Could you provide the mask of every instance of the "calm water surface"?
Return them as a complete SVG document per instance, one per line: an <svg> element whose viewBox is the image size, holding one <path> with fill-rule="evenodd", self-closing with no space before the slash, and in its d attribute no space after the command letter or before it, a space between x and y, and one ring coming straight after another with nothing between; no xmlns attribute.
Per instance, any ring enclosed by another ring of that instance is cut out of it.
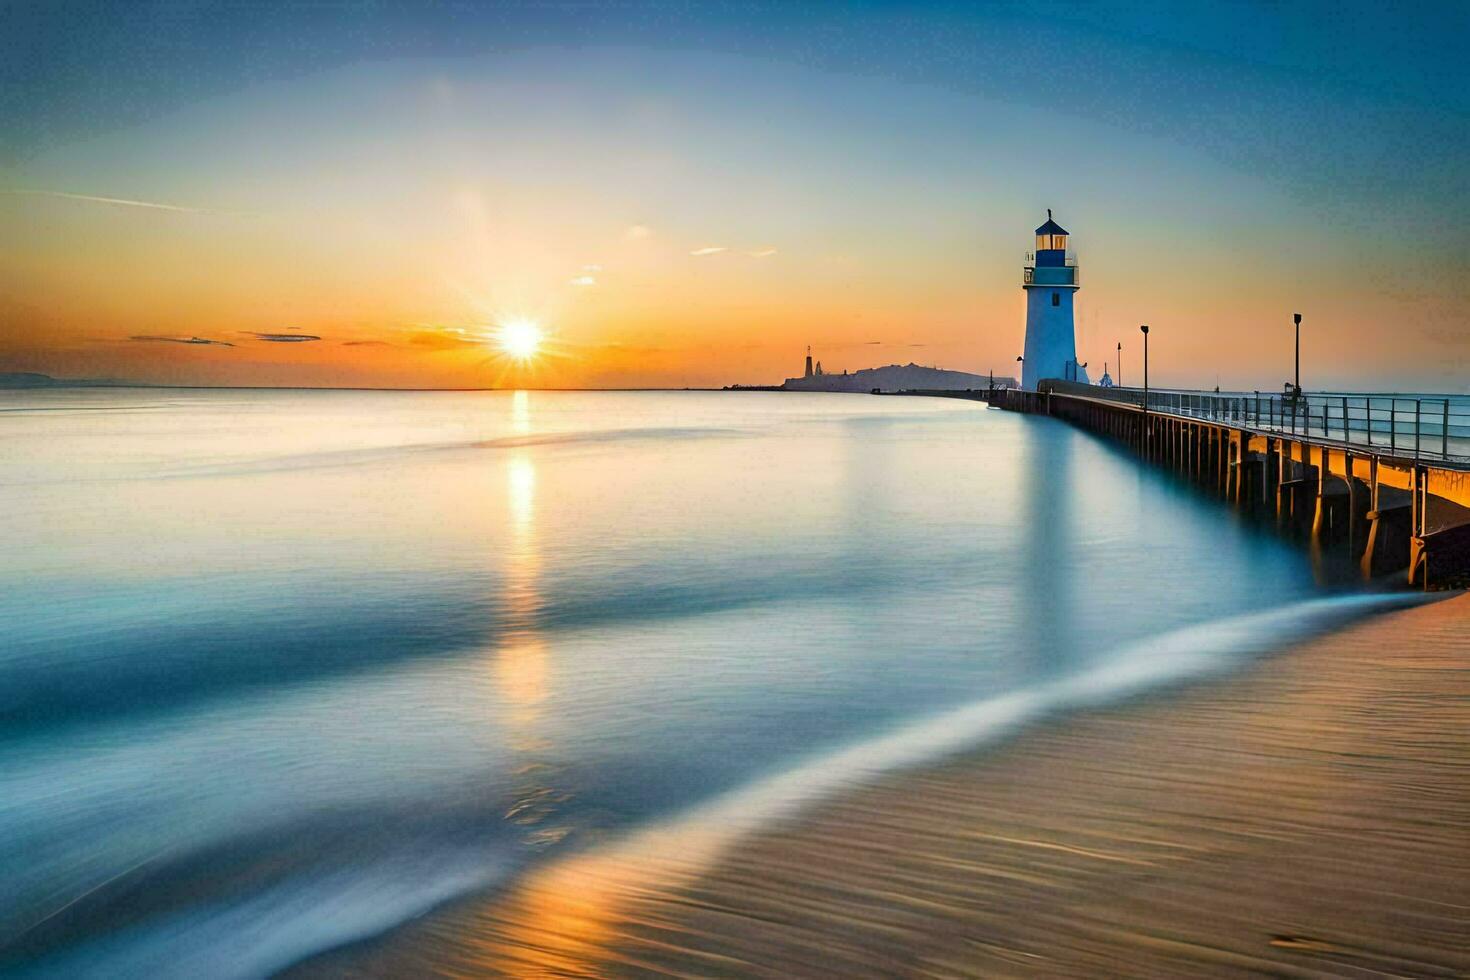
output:
<svg viewBox="0 0 1470 980"><path fill-rule="evenodd" d="M261 976L339 944L379 933L454 897L497 886L537 864L794 774L861 770L853 752L990 698L1071 689L1145 650L1168 657L1168 636L1198 637L1250 610L1283 610L1267 628L1225 630L1235 648L1260 648L1289 634L1296 604L1322 595L1305 554L1086 435L1054 422L941 399L766 393L449 393L79 390L0 394L0 624L0 972L42 975Z"/></svg>

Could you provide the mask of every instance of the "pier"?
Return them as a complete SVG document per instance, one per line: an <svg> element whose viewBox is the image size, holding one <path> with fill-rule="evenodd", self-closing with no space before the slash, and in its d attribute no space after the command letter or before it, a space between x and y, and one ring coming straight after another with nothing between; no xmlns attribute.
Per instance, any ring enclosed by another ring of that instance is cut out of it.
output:
<svg viewBox="0 0 1470 980"><path fill-rule="evenodd" d="M1174 471L1238 507L1272 515L1279 526L1299 530L1317 546L1345 547L1366 578L1402 572L1410 583L1429 590L1470 580L1470 412L1447 398L1357 394L1285 395L1109 388L1045 379L1034 390L1004 389L950 394L982 400L1009 410L1050 415L1130 447L1147 461Z"/></svg>

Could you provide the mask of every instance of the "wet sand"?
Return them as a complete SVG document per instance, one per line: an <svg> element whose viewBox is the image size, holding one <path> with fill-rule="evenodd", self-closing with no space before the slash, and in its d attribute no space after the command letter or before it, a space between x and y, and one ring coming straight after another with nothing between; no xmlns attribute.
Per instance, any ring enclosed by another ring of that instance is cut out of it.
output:
<svg viewBox="0 0 1470 980"><path fill-rule="evenodd" d="M849 976L1470 976L1470 594L1387 615L1297 647L1239 674L1032 728L1006 744L857 788L717 853L679 835L554 865L500 896L445 909L378 942L318 959L292 972L304 976L510 975Z"/></svg>

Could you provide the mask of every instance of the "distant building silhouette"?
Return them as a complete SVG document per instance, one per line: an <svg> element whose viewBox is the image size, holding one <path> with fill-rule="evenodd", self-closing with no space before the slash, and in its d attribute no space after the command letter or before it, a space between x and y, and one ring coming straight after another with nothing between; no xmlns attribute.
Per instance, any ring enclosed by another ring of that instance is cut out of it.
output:
<svg viewBox="0 0 1470 980"><path fill-rule="evenodd" d="M1088 383L1085 364L1077 361L1072 297L1079 287L1077 262L1067 251L1069 233L1053 220L1049 208L1047 221L1035 230L1035 252L1027 255L1027 263L1023 270L1023 288L1027 295L1027 316L1022 368L1022 388L1035 391L1037 382L1047 377Z"/></svg>
<svg viewBox="0 0 1470 980"><path fill-rule="evenodd" d="M804 377L809 378L813 377L813 362L810 345L809 347L808 345L805 362L805 370Z"/></svg>

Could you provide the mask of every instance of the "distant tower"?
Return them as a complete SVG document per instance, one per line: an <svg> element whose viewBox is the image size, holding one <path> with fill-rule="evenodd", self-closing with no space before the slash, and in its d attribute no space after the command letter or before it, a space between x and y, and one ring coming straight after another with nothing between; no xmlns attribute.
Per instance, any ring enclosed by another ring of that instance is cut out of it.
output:
<svg viewBox="0 0 1470 980"><path fill-rule="evenodd" d="M808 346L805 361L805 370L804 377L809 378L813 377L813 360L810 346Z"/></svg>
<svg viewBox="0 0 1470 980"><path fill-rule="evenodd" d="M1105 360L1105 366L1104 373L1098 384L1101 387L1108 388L1114 386L1114 382L1108 372L1108 364Z"/></svg>
<svg viewBox="0 0 1470 980"><path fill-rule="evenodd" d="M1088 383L1085 365L1080 365L1076 358L1073 312L1073 295L1079 287L1077 264L1067 253L1068 232L1053 220L1049 208L1047 221L1035 230L1035 254L1023 271L1023 287L1027 295L1027 312L1022 381L1022 388L1033 391L1041 379L1053 378Z"/></svg>

